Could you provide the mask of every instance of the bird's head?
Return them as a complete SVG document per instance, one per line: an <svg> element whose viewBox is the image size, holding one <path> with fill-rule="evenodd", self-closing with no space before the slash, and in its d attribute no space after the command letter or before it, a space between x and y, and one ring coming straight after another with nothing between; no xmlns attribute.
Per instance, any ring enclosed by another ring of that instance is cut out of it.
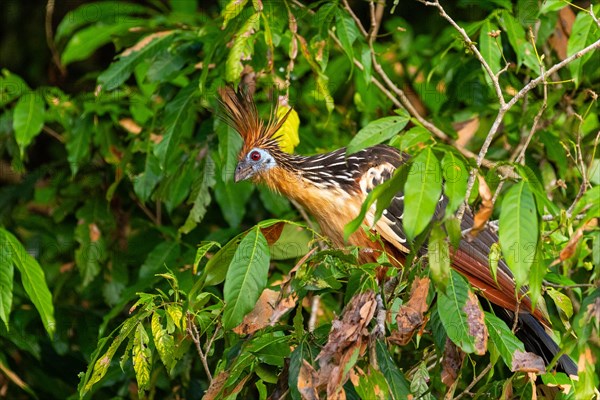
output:
<svg viewBox="0 0 600 400"><path fill-rule="evenodd" d="M278 139L278 132L286 120L289 112L278 118L276 106L272 108L270 117L266 122L259 117L256 106L250 92L235 92L231 87L224 87L219 90L221 104L224 112L223 117L226 123L235 129L243 139L243 146L240 152L234 176L234 182L250 179L258 181L270 170L278 166L282 159L283 154Z"/></svg>

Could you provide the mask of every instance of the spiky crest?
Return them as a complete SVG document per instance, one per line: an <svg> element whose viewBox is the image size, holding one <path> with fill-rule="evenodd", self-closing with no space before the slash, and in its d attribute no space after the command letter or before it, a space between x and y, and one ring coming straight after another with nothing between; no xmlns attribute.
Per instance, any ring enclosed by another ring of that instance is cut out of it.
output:
<svg viewBox="0 0 600 400"><path fill-rule="evenodd" d="M278 142L277 133L285 122L291 109L281 118L277 118L277 103L272 107L267 123L259 117L256 105L250 92L246 90L236 91L230 87L219 88L220 101L223 111L222 117L228 125L235 129L241 136L244 142L240 156L244 155L253 148L257 147L274 150L280 150Z"/></svg>

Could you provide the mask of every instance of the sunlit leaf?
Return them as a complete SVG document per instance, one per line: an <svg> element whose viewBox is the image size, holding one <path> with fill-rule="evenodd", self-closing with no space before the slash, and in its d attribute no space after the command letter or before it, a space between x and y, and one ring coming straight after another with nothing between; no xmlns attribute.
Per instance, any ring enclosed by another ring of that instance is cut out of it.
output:
<svg viewBox="0 0 600 400"><path fill-rule="evenodd" d="M354 137L348 145L347 150L347 155L352 154L364 148L378 144L390 139L405 127L409 120L409 116L405 114L402 115L386 117L373 121L359 131Z"/></svg>
<svg viewBox="0 0 600 400"><path fill-rule="evenodd" d="M441 172L438 160L430 148L425 148L414 160L409 172L405 187L405 209L412 211L405 213L403 221L404 227L408 238L413 239L423 231L427 227L433 216L442 192Z"/></svg>
<svg viewBox="0 0 600 400"><path fill-rule="evenodd" d="M579 12L572 27L571 34L568 41L567 51L567 55L570 56L581 50L585 47L600 39L600 30L595 22L587 12ZM584 65L592 58L596 52L592 51L583 56L572 61L569 66L572 76L575 82L576 88L581 82L583 77L582 74ZM600 6L593 7L597 16L600 11ZM596 58L596 66L598 64Z"/></svg>
<svg viewBox="0 0 600 400"><path fill-rule="evenodd" d="M225 305L223 317L223 323L224 329L231 329L241 323L245 315L252 310L267 282L267 275L269 264L269 252L266 240L259 229L255 227L249 231L239 244L227 272L224 289L224 297Z"/></svg>
<svg viewBox="0 0 600 400"><path fill-rule="evenodd" d="M13 128L15 132L15 137L22 156L26 148L41 131L43 127L46 113L44 98L37 92L32 92L20 97L14 109L13 118Z"/></svg>
<svg viewBox="0 0 600 400"><path fill-rule="evenodd" d="M40 315L44 327L50 336L54 334L56 327L52 297L45 278L44 272L36 260L26 250L16 237L5 229L0 228L0 245L2 249L0 253L3 259L12 260L13 265L19 270L23 287L27 295L34 305Z"/></svg>
<svg viewBox="0 0 600 400"><path fill-rule="evenodd" d="M488 328L490 339L497 349L506 365L510 368L512 365L512 361L513 355L516 350L525 351L523 343L519 340L509 328L504 321L492 314L485 311L485 321Z"/></svg>
<svg viewBox="0 0 600 400"><path fill-rule="evenodd" d="M537 246L539 232L535 201L527 183L521 181L510 188L503 199L499 222L499 239L504 257L515 278L517 289L526 283Z"/></svg>

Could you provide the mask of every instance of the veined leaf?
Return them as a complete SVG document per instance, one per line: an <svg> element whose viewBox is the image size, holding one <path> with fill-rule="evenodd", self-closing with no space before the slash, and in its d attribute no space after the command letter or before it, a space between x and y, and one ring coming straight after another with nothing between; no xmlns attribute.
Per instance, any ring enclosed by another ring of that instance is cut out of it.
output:
<svg viewBox="0 0 600 400"><path fill-rule="evenodd" d="M364 148L378 144L390 139L405 127L409 120L409 115L400 115L398 116L391 116L372 121L359 131L353 138L348 145L347 150L347 155L352 154Z"/></svg>
<svg viewBox="0 0 600 400"><path fill-rule="evenodd" d="M156 311L152 314L151 326L153 338L156 348L161 360L169 373L175 365L174 350L175 344L173 336L168 333L163 327L160 320L160 317Z"/></svg>
<svg viewBox="0 0 600 400"><path fill-rule="evenodd" d="M248 2L248 0L229 0L226 6L222 9L221 15L223 18L223 23L221 29L225 29L230 21L239 15L244 8Z"/></svg>
<svg viewBox="0 0 600 400"><path fill-rule="evenodd" d="M488 19L484 21L484 22L480 30L479 42L480 46L480 51L483 57L487 62L494 75L501 69L500 64L501 66L501 36L493 37L490 34L496 31L499 28ZM487 83L491 86L492 82L487 72L484 69L484 75Z"/></svg>
<svg viewBox="0 0 600 400"><path fill-rule="evenodd" d="M18 268L25 291L39 313L46 331L52 337L56 327L52 297L45 280L44 272L38 263L26 250L16 237L6 230L0 227L0 245L2 249L0 254L10 260Z"/></svg>
<svg viewBox="0 0 600 400"><path fill-rule="evenodd" d="M589 13L583 12L579 12L573 24L571 34L568 41L567 50L567 56L570 56L583 49L583 48L600 39L600 30ZM594 50L585 55L572 61L569 65L570 71L575 82L576 88L581 83L583 67L591 58L594 54L596 58L596 65L598 65L597 59L598 55ZM595 6L594 10L596 14L600 13L600 6Z"/></svg>
<svg viewBox="0 0 600 400"><path fill-rule="evenodd" d="M68 12L61 21L56 30L56 34L54 40L58 43L64 38L72 36L77 29L92 23L102 23L108 25L112 23L132 20L131 15L141 15L150 13L151 9L138 4L120 1L101 1L84 4L72 11Z"/></svg>
<svg viewBox="0 0 600 400"><path fill-rule="evenodd" d="M15 132L15 138L20 150L22 157L26 148L31 142L41 131L43 127L45 119L45 103L41 95L37 92L33 92L22 96L18 101L15 107L13 117L13 128Z"/></svg>
<svg viewBox="0 0 600 400"><path fill-rule="evenodd" d="M146 36L140 40L137 44L123 52L118 60L112 63L103 73L98 76L98 82L101 86L103 90L113 90L127 80L133 71L137 64L149 58L168 47L174 41L177 36L178 31L163 31Z"/></svg>
<svg viewBox="0 0 600 400"><path fill-rule="evenodd" d="M354 56L353 45L360 33L354 21L350 15L346 12L340 9L336 14L336 32L341 44L344 51L347 55L350 60L351 65L353 65L353 61Z"/></svg>
<svg viewBox="0 0 600 400"><path fill-rule="evenodd" d="M219 248L221 247L219 243L214 241L207 241L209 242L201 243L197 249L193 266L193 272L194 276L197 272L197 269L199 264L202 259L211 248L215 247L215 246Z"/></svg>
<svg viewBox="0 0 600 400"><path fill-rule="evenodd" d="M193 206L184 225L178 230L183 233L189 233L203 218L206 213L207 208L210 203L211 199L209 190L214 186L216 182L214 174L214 163L208 154L207 154L204 164L203 170L198 182L193 185L194 189L192 193L190 194L188 202L193 202Z"/></svg>
<svg viewBox="0 0 600 400"><path fill-rule="evenodd" d="M229 330L241 323L244 316L253 309L262 291L266 285L269 265L269 251L267 242L259 228L255 227L248 232L239 245L227 272L224 288L224 296L225 306L223 316L223 323L224 329Z"/></svg>
<svg viewBox="0 0 600 400"><path fill-rule="evenodd" d="M523 285L527 283L530 268L534 258L538 240L538 223L534 198L526 182L520 181L507 192L503 200L499 221L499 239L503 254L509 267L514 275L518 290Z"/></svg>
<svg viewBox="0 0 600 400"><path fill-rule="evenodd" d="M17 98L22 96L25 92L29 94L31 90L25 81L19 76L5 69L1 69L0 84L0 107L4 107L5 105L10 103Z"/></svg>
<svg viewBox="0 0 600 400"><path fill-rule="evenodd" d="M182 137L186 137L191 135L193 129L195 116L193 111L192 104L198 94L197 88L198 82L192 81L178 93L174 99L165 107L164 123L167 128L160 143L156 144L154 148L154 153L158 158L163 169L169 164L175 152L174 150L179 143Z"/></svg>
<svg viewBox="0 0 600 400"><path fill-rule="evenodd" d="M405 187L405 209L412 211L405 214L403 221L406 234L412 240L426 228L433 216L442 192L441 172L438 160L430 148L425 148L414 160L409 172Z"/></svg>
<svg viewBox="0 0 600 400"><path fill-rule="evenodd" d="M9 319L12 305L13 295L14 264L12 258L12 254L10 248L2 244L0 248L0 318L5 324L8 331L9 325ZM0 238L0 242L5 239Z"/></svg>
<svg viewBox="0 0 600 400"><path fill-rule="evenodd" d="M143 19L125 18L120 23L114 24L97 23L82 29L71 36L64 50L61 55L61 63L65 66L74 62L87 59L91 55L99 48L104 45L111 42L113 37L121 35L125 33L134 26L138 26L145 23Z"/></svg>
<svg viewBox="0 0 600 400"><path fill-rule="evenodd" d="M376 345L376 356L379 367L387 382L394 399L399 399L408 398L410 393L409 384L398 368L398 367L392 358L383 340L377 340Z"/></svg>
<svg viewBox="0 0 600 400"><path fill-rule="evenodd" d="M249 17L243 26L238 30L226 61L225 77L228 82L235 82L239 80L244 67L242 61L243 60L251 58L253 54L253 46L252 37L259 28L260 24L260 13L255 13Z"/></svg>
<svg viewBox="0 0 600 400"><path fill-rule="evenodd" d="M474 337L469 334L468 318L464 309L468 299L469 286L463 277L459 275L456 271L451 270L445 292L438 291L438 313L443 326L450 339L466 353L472 353L476 351Z"/></svg>
<svg viewBox="0 0 600 400"><path fill-rule="evenodd" d="M535 75L539 75L539 63L537 59L532 44L527 39L526 33L523 27L510 11L506 10L501 10L499 21L508 38L509 42L517 57L517 63L519 67L524 63L527 67L531 69Z"/></svg>
<svg viewBox="0 0 600 400"><path fill-rule="evenodd" d="M133 184L134 192L144 204L150 197L156 186L162 178L159 159L152 153L148 152L146 156L144 171L133 178Z"/></svg>
<svg viewBox="0 0 600 400"><path fill-rule="evenodd" d="M498 350L503 360L508 367L511 368L513 355L516 350L525 351L523 343L519 340L509 328L506 323L496 316L488 312L484 312L485 316L485 322L488 328L489 335L492 342Z"/></svg>
<svg viewBox="0 0 600 400"><path fill-rule="evenodd" d="M93 386L101 380L105 375L117 350L126 339L133 340L133 334L134 330L140 323L141 320L146 318L149 314L149 312L145 312L128 319L124 321L120 328L118 328L119 333L112 341L106 352L100 356L98 352L95 353L96 357L92 368L93 358L89 365L85 375L82 379L82 383L80 385L80 390L83 396L84 395L91 390ZM104 338L102 343L107 343L110 336L109 338ZM97 352L103 347L99 343Z"/></svg>
<svg viewBox="0 0 600 400"><path fill-rule="evenodd" d="M452 215L464 201L469 174L464 164L458 156L451 151L447 151L442 160L442 168L444 180L444 193L448 198L448 204L445 212L446 216Z"/></svg>
<svg viewBox="0 0 600 400"><path fill-rule="evenodd" d="M143 324L139 323L136 327L133 341L132 356L133 365L138 386L138 393L142 398L141 394L149 387L150 380L151 364L152 352L148 346L149 342L149 338Z"/></svg>
<svg viewBox="0 0 600 400"><path fill-rule="evenodd" d="M65 144L68 154L67 159L71 168L72 175L75 176L79 169L80 164L89 158L91 139L94 131L92 121L91 115L82 115L75 123Z"/></svg>

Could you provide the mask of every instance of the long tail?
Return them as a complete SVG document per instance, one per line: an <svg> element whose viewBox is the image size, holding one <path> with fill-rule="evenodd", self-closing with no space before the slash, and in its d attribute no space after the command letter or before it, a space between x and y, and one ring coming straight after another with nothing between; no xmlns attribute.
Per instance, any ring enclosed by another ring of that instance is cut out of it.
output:
<svg viewBox="0 0 600 400"><path fill-rule="evenodd" d="M489 229L485 229L472 241L462 240L458 249L454 252L452 263L454 268L465 276L476 287L484 289L484 296L492 303L495 313L511 327L514 320L514 310L517 310L517 303L515 297L515 284L513 276L504 260L499 261L496 281L491 275L488 265L488 255L493 244L498 242L498 235ZM515 335L524 343L526 350L539 355L548 365L560 350L558 346L545 330L551 325L539 308L532 311L530 298L524 296L519 307L518 326ZM571 375L577 375L577 366L569 356L563 354L557 364L557 369ZM470 228L473 224L472 213L466 212L462 221L463 229Z"/></svg>

